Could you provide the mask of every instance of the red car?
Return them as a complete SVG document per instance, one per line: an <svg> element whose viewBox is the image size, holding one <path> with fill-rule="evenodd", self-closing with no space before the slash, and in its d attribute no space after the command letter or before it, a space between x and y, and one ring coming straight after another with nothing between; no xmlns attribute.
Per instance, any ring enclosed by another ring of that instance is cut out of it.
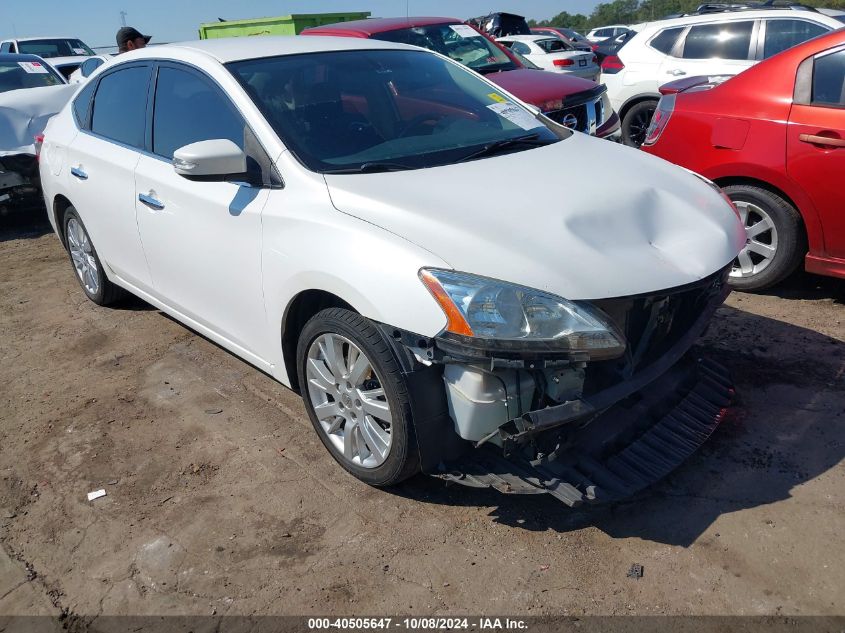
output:
<svg viewBox="0 0 845 633"><path fill-rule="evenodd" d="M524 101L538 107L549 118L570 128L604 138L619 133L620 122L610 103L604 86L588 80L527 68L525 63L508 50L471 26L453 18L439 17L414 17L358 20L311 28L303 31L302 35L337 36L368 38L417 45L443 54L484 75L490 80Z"/></svg>
<svg viewBox="0 0 845 633"><path fill-rule="evenodd" d="M688 78L665 86L642 149L701 174L719 184L735 204L746 226L748 243L735 262L731 276L734 287L757 291L782 281L804 261L806 271L845 278L845 188L839 178L845 177L845 29L840 29L788 49L719 84L711 78Z"/></svg>

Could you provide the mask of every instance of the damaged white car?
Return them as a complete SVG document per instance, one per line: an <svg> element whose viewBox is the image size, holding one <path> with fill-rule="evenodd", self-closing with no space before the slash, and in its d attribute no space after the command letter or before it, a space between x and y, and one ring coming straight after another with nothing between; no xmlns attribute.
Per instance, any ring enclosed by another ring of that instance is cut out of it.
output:
<svg viewBox="0 0 845 633"><path fill-rule="evenodd" d="M0 54L0 218L12 211L27 212L44 208L38 180L38 166L36 160L36 138L43 130L48 120L64 106L75 91L75 87L66 85L65 80L41 58L33 55Z"/></svg>
<svg viewBox="0 0 845 633"><path fill-rule="evenodd" d="M107 305L129 290L301 393L315 430L334 458L349 472L371 485L392 485L418 472L513 493L549 493L569 504L622 498L667 474L705 440L721 419L733 393L725 369L687 353L727 293L726 274L746 239L731 204L711 184L664 161L560 127L472 71L438 54L398 44L349 38L262 37L168 45L126 54L95 76L47 128L41 159L43 186L52 221L89 299ZM613 187L601 187L594 165L613 175Z"/></svg>

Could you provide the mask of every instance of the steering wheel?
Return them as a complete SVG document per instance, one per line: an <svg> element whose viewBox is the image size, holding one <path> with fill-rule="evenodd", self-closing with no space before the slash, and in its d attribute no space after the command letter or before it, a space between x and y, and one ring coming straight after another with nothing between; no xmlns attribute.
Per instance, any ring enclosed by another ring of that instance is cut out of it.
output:
<svg viewBox="0 0 845 633"><path fill-rule="evenodd" d="M441 115L430 113L425 114L418 115L404 125L397 135L397 138L402 138L409 135L413 131L425 125L428 127L432 127L431 122L435 125L444 117Z"/></svg>

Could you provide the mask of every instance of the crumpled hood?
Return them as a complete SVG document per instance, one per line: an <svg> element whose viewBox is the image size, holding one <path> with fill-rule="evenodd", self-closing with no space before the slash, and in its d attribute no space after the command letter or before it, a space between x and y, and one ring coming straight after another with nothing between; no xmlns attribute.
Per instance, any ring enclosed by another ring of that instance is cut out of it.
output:
<svg viewBox="0 0 845 633"><path fill-rule="evenodd" d="M13 90L0 93L0 156L19 154L34 154L34 135L43 132L49 119L60 111L77 90L80 85L59 85Z"/></svg>
<svg viewBox="0 0 845 633"><path fill-rule="evenodd" d="M745 232L735 213L717 192L693 174L640 151L577 133L553 145L459 164L404 172L325 176L333 204L339 210L397 234L438 256L457 270L526 285L572 299L596 299L647 293L695 282L719 270L733 260L745 242Z"/></svg>

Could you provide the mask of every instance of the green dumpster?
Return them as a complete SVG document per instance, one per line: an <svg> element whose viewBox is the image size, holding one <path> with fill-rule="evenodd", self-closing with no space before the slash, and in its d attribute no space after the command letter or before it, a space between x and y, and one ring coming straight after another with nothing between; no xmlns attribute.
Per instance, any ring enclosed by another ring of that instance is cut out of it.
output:
<svg viewBox="0 0 845 633"><path fill-rule="evenodd" d="M351 12L347 13L296 14L283 16L204 23L199 26L199 39L205 39L246 36L273 35L296 35L306 28L348 21L365 19L370 16L370 12Z"/></svg>

